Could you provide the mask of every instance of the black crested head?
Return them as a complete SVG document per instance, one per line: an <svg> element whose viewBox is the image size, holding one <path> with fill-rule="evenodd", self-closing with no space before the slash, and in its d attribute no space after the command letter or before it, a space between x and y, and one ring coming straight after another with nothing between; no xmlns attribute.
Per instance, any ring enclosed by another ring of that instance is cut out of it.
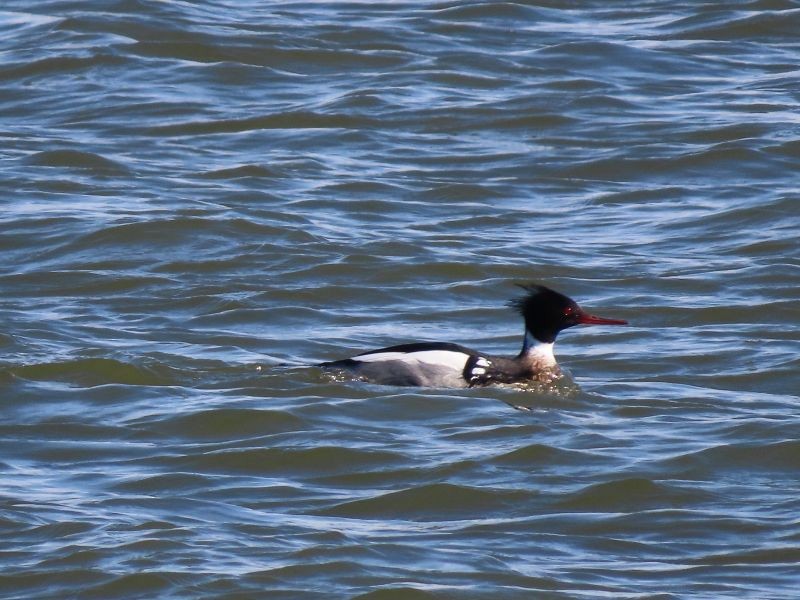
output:
<svg viewBox="0 0 800 600"><path fill-rule="evenodd" d="M569 317L581 312L580 306L568 297L547 287L536 284L517 284L527 292L526 296L510 300L509 305L516 309L523 317L527 331L540 342L549 343L554 342L559 332L578 323Z"/></svg>
<svg viewBox="0 0 800 600"><path fill-rule="evenodd" d="M626 324L626 321L593 316L587 313L574 301L568 297L542 285L534 284L521 284L520 287L528 292L526 296L512 300L508 303L519 312L523 317L527 331L540 342L553 343L560 331L579 324L594 324L619 325Z"/></svg>

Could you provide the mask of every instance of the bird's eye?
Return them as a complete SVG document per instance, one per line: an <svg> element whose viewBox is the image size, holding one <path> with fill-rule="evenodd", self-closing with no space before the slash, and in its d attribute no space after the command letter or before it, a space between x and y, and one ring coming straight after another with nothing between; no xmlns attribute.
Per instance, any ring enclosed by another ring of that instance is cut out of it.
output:
<svg viewBox="0 0 800 600"><path fill-rule="evenodd" d="M573 308L571 307L566 307L563 311L564 316L568 316L572 315L573 311Z"/></svg>

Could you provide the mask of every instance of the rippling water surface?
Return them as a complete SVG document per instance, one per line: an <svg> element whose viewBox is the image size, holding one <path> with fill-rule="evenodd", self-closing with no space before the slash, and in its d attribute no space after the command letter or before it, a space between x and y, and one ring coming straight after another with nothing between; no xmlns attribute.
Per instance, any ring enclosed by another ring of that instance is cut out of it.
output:
<svg viewBox="0 0 800 600"><path fill-rule="evenodd" d="M0 13L0 120L3 136L0 227L0 595L4 598L360 598L374 600L494 598L795 598L800 576L799 298L800 4L786 0L723 2L357 3L168 2L119 0L106 2L5 2ZM599 313L630 320L629 328L575 328L561 336L556 352L575 382L543 393L500 387L466 390L391 388L331 379L309 364L374 347L415 340L453 341L495 353L517 353L522 324L504 304L524 281L545 282Z"/></svg>

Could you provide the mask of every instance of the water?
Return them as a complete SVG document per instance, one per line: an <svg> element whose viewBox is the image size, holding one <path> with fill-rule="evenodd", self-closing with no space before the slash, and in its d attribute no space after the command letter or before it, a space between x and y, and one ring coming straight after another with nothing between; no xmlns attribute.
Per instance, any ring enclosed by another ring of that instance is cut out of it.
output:
<svg viewBox="0 0 800 600"><path fill-rule="evenodd" d="M456 598L795 598L800 576L798 360L800 259L798 229L800 5L779 0L726 3L349 3L119 2L6 2L0 14L0 116L3 135L0 293L0 596L7 598L357 598L373 600ZM516 353L522 324L504 304L525 280L544 283L572 296L593 312L630 320L629 328L577 328L562 334L555 351L575 384L543 394L499 387L467 390L400 389L333 380L306 364L414 339L452 341L493 353Z"/></svg>

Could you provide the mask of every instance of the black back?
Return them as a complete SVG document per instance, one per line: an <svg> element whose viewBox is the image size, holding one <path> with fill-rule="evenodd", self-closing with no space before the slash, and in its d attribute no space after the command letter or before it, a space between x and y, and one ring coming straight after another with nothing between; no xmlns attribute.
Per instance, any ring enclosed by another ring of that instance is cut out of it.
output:
<svg viewBox="0 0 800 600"><path fill-rule="evenodd" d="M470 356L474 356L478 355L475 351L460 345L454 343L440 342L417 342L397 345L380 349L367 351L359 354L358 356L387 352L408 353L426 351L437 351L435 350L456 352L466 354Z"/></svg>
<svg viewBox="0 0 800 600"><path fill-rule="evenodd" d="M472 357L477 357L478 355L475 351L457 344L444 342L417 342L397 345L368 351L361 353L355 356L363 356L367 355L387 352L410 353L423 351L440 350L462 353ZM359 361L350 358L340 360L320 363L318 366L329 367L339 367L346 368L355 366L360 364Z"/></svg>

